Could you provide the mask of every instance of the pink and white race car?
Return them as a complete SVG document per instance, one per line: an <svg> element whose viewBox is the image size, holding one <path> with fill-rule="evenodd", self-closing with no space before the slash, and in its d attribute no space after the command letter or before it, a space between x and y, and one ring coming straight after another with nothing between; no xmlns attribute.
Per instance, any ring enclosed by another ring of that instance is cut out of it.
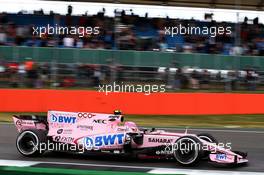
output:
<svg viewBox="0 0 264 175"><path fill-rule="evenodd" d="M75 112L49 111L47 116L42 116L26 115L14 116L13 119L19 133L16 142L17 149L23 156L37 156L48 151L61 151L81 153L92 152L111 152L119 154L126 154L142 158L158 158L175 159L180 165L194 165L203 159L211 162L230 165L243 164L248 162L246 153L231 150L223 146L218 144L218 142L214 137L207 133L195 135L186 132L182 133L169 132L162 130L150 129L152 130L139 129L134 122L125 122L123 116L120 111L115 111L114 114L108 114L84 112Z"/></svg>

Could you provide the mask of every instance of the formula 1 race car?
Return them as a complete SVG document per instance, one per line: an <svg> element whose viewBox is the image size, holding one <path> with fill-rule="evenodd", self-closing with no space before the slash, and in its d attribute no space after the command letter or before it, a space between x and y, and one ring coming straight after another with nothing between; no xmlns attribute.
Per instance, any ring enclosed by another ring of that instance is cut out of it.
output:
<svg viewBox="0 0 264 175"><path fill-rule="evenodd" d="M222 146L218 145L218 141L214 137L207 133L195 135L196 134L169 132L163 130L149 129L139 129L134 122L124 122L124 117L120 111L115 111L114 114L107 114L83 112L48 111L48 116L21 115L12 117L19 132L16 142L17 149L23 156L37 156L48 151L61 151L81 153L92 152L110 152L120 154L126 154L140 157L155 158L153 157L175 159L180 165L194 165L203 159L215 163L230 165L234 165L243 164L248 162L246 153L231 150Z"/></svg>

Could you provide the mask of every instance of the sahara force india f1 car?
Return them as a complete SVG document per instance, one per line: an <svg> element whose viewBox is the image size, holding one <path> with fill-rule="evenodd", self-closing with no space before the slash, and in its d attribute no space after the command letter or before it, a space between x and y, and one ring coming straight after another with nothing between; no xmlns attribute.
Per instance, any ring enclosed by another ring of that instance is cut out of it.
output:
<svg viewBox="0 0 264 175"><path fill-rule="evenodd" d="M16 140L16 145L19 152L25 156L37 156L49 150L47 144L60 144L59 151L64 151L69 152L76 148L75 152L81 153L98 151L101 152L110 152L120 154L126 154L138 157L143 157L152 158L156 157L170 159L175 159L176 162L182 165L195 165L201 160L208 160L214 163L232 165L244 164L248 162L246 158L248 154L238 151L232 151L221 146L219 146L217 141L214 137L207 133L195 135L186 132L182 133L169 132L154 129L148 130L144 129L140 130L134 122L124 122L124 117L118 110L113 114L107 114L83 112L48 111L48 116L42 116L26 115L14 116L13 119L19 133ZM62 149L61 145L68 145L67 150ZM58 146L55 150L58 151Z"/></svg>

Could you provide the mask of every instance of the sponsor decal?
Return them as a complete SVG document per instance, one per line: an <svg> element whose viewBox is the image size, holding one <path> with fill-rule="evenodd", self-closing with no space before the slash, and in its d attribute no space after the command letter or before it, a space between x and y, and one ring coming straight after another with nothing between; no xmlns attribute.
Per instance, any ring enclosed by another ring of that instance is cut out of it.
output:
<svg viewBox="0 0 264 175"><path fill-rule="evenodd" d="M22 127L20 126L25 125L29 126L30 125L34 125L34 122L32 121L18 120L17 120L15 124L16 124L16 126Z"/></svg>
<svg viewBox="0 0 264 175"><path fill-rule="evenodd" d="M93 123L102 124L106 124L106 120L98 119L94 120L93 119Z"/></svg>
<svg viewBox="0 0 264 175"><path fill-rule="evenodd" d="M63 134L72 134L72 131L74 130L70 129L64 129L63 132Z"/></svg>
<svg viewBox="0 0 264 175"><path fill-rule="evenodd" d="M91 118L95 116L95 114L89 113L78 113L78 117L81 118Z"/></svg>
<svg viewBox="0 0 264 175"><path fill-rule="evenodd" d="M93 126L83 125L77 125L77 128L84 131L91 130L93 130Z"/></svg>
<svg viewBox="0 0 264 175"><path fill-rule="evenodd" d="M173 139L161 138L160 138L148 138L148 142L161 143L170 143L174 140Z"/></svg>
<svg viewBox="0 0 264 175"><path fill-rule="evenodd" d="M216 159L219 160L226 160L227 159L227 155L225 154L216 154Z"/></svg>
<svg viewBox="0 0 264 175"><path fill-rule="evenodd" d="M113 115L109 116L109 121L114 121L120 117L118 116Z"/></svg>
<svg viewBox="0 0 264 175"><path fill-rule="evenodd" d="M63 134L61 133L66 134L72 134L72 129L59 129L58 131L57 129L57 134Z"/></svg>
<svg viewBox="0 0 264 175"><path fill-rule="evenodd" d="M84 145L88 148L94 147L109 146L114 145L115 143L119 144L123 144L124 133L120 134L103 135L94 137L86 137L84 140Z"/></svg>
<svg viewBox="0 0 264 175"><path fill-rule="evenodd" d="M69 143L73 142L74 138L70 137L67 137L57 136L53 139L57 142L64 142Z"/></svg>
<svg viewBox="0 0 264 175"><path fill-rule="evenodd" d="M63 131L63 129L59 129L58 131L57 129L57 134L61 134Z"/></svg>
<svg viewBox="0 0 264 175"><path fill-rule="evenodd" d="M22 121L21 120L17 120L16 123L16 125L21 127L22 125Z"/></svg>
<svg viewBox="0 0 264 175"><path fill-rule="evenodd" d="M58 116L53 114L52 114L51 118L51 122L58 123L62 123L73 124L77 122L76 119L76 117L69 116L59 115Z"/></svg>
<svg viewBox="0 0 264 175"><path fill-rule="evenodd" d="M128 131L128 128L117 128L117 131L123 132Z"/></svg>

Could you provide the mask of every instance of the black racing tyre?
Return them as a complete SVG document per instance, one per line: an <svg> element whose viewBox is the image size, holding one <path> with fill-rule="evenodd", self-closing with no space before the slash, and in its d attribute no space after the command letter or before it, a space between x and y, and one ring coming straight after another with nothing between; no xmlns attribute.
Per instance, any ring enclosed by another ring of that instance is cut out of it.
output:
<svg viewBox="0 0 264 175"><path fill-rule="evenodd" d="M197 135L199 138L208 142L218 144L218 140L210 134L208 133L201 133Z"/></svg>
<svg viewBox="0 0 264 175"><path fill-rule="evenodd" d="M199 161L202 155L203 155L202 144L198 138L193 136L183 136L176 140L174 146L173 151L174 157L179 164L185 166L191 166L196 165Z"/></svg>
<svg viewBox="0 0 264 175"><path fill-rule="evenodd" d="M197 135L199 138L205 141L216 144L217 146L218 144L219 143L217 139L210 134L206 133L201 133ZM210 151L206 150L204 150L203 153L202 158L205 159L209 159L209 157Z"/></svg>
<svg viewBox="0 0 264 175"><path fill-rule="evenodd" d="M38 156L44 153L46 151L39 148L46 148L41 144L46 144L47 142L47 132L43 130L39 130L33 129L31 130L25 130L20 133L17 137L16 141L16 145L17 149L23 156L32 157Z"/></svg>

